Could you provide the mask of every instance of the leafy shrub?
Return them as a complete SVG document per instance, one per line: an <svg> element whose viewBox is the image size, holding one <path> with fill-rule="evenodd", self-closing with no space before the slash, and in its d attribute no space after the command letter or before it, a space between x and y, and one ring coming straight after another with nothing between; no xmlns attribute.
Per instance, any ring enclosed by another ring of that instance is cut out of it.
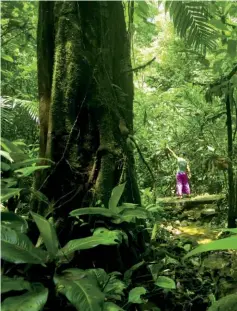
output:
<svg viewBox="0 0 237 311"><path fill-rule="evenodd" d="M37 158L31 158L26 154L23 151L19 143L15 142L11 142L6 139L1 138L1 145L2 149L0 154L1 156L1 171L2 175L1 182L1 201L4 202L8 201L11 198L20 194L21 190L24 189L18 186L22 183L22 179L31 176L36 171L49 168L49 165L39 165L42 161L47 162L50 164L54 162L47 159Z"/></svg>
<svg viewBox="0 0 237 311"><path fill-rule="evenodd" d="M118 279L122 275L118 272L107 273L101 268L84 270L76 268L69 268L62 271L62 264L69 264L74 256L75 252L93 248L100 245L120 245L123 241L127 242L128 238L125 232L119 229L111 230L102 227L94 229L92 236L71 240L66 243L63 247L60 247L55 227L52 218L47 219L35 213L31 212L30 213L39 231L40 235L35 246L27 235L28 227L28 223L26 219L11 212L1 212L1 241L2 247L1 258L5 261L16 265L25 263L26 267L23 271L27 271L32 265L45 267L45 278L43 274L40 279L45 280L48 268L54 266L54 272L51 276L51 280L55 286L54 292L50 293L52 289L42 282L33 282L29 281L27 274L23 277L19 275L9 276L8 272L2 276L2 294L9 296L2 302L2 310L20 310L25 311L29 310L34 311L42 310L50 295L58 294L64 295L77 310L83 310L87 311L98 310L104 311L119 310L125 310L116 304L120 301L126 299L124 291L129 289L126 305L134 304L143 304L148 301L142 296L147 294L148 290L142 286L131 288L133 283L132 278L133 273L145 265L145 261L139 262L124 273L123 280ZM133 222L137 219L145 219L149 217L149 213L145 208L139 207L133 204L125 204L117 206L123 192L125 183L114 188L109 203L109 209L102 208L98 207L84 208L72 211L71 216L78 217L85 215L101 215L110 218L112 223L119 224L123 222ZM173 280L167 277L154 275L154 286L167 289L175 289L175 284ZM12 291L26 291L19 296L11 296Z"/></svg>

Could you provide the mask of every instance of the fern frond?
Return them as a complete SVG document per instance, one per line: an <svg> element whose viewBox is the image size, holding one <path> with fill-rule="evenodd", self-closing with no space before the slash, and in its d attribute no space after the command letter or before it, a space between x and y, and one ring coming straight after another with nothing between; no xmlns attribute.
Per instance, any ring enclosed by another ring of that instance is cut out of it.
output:
<svg viewBox="0 0 237 311"><path fill-rule="evenodd" d="M165 11L168 11L173 21L176 30L178 35L182 38L186 39L189 45L193 46L196 49L201 49L202 53L206 48L210 49L214 49L216 45L215 40L215 32L211 25L208 24L207 4L205 2L193 1L165 1Z"/></svg>
<svg viewBox="0 0 237 311"><path fill-rule="evenodd" d="M35 122L39 123L39 115L38 106L38 102L25 100L19 99L14 99L13 102L13 107L17 106L18 105L25 109L30 116Z"/></svg>
<svg viewBox="0 0 237 311"><path fill-rule="evenodd" d="M12 106L9 99L7 98L0 97L0 105L1 119L1 123L2 131L4 131L7 127L11 125L13 121Z"/></svg>
<svg viewBox="0 0 237 311"><path fill-rule="evenodd" d="M7 122L9 123L13 118L14 112L14 108L19 107L19 106L27 112L31 119L38 123L39 123L39 119L38 104L37 102L19 99L5 96L6 97L0 97L1 118L3 122Z"/></svg>

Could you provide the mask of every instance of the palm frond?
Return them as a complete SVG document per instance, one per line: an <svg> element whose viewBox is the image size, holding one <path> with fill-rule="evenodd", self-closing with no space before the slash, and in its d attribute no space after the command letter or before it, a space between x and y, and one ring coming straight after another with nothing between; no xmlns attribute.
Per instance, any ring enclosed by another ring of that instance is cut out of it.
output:
<svg viewBox="0 0 237 311"><path fill-rule="evenodd" d="M39 119L38 104L37 102L33 101L24 100L6 96L4 97L0 97L0 101L1 117L2 122L5 122L4 125L12 122L14 114L14 108L20 107L26 111L32 120L33 120L37 123L39 123Z"/></svg>
<svg viewBox="0 0 237 311"><path fill-rule="evenodd" d="M2 131L4 131L7 127L11 125L13 121L12 106L12 105L9 99L7 98L0 97L0 105L1 119L1 123Z"/></svg>
<svg viewBox="0 0 237 311"><path fill-rule="evenodd" d="M165 1L165 11L168 11L173 21L176 30L178 35L182 38L186 39L188 44L192 46L196 49L199 49L203 52L206 48L210 49L214 49L216 45L215 40L215 32L211 25L208 24L208 20L207 5L209 5L204 2L194 1Z"/></svg>
<svg viewBox="0 0 237 311"><path fill-rule="evenodd" d="M35 122L39 123L39 113L38 108L39 110L38 102L33 101L25 100L14 98L13 103L13 108L17 106L18 105L20 106L27 111L30 116Z"/></svg>

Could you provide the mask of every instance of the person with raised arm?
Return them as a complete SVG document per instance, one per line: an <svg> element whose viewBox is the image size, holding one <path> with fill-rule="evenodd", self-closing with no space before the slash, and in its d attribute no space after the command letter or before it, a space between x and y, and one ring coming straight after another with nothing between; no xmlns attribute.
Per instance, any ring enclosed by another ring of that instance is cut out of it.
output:
<svg viewBox="0 0 237 311"><path fill-rule="evenodd" d="M187 160L184 158L186 155L185 153L181 153L182 157L177 156L168 146L167 149L173 157L177 160L178 168L176 176L176 185L177 195L179 199L182 199L183 198L183 194L186 194L188 198L189 196L190 198L190 193L189 178L191 178L191 174L189 165Z"/></svg>

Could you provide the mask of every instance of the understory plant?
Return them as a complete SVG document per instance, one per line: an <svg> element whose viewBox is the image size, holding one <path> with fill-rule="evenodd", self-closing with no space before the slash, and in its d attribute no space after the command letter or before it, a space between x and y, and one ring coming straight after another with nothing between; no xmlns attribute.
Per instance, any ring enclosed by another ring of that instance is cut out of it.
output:
<svg viewBox="0 0 237 311"><path fill-rule="evenodd" d="M95 228L91 236L70 240L61 248L52 217L48 219L30 211L30 218L20 216L12 212L1 212L1 235L3 267L2 272L2 288L3 300L2 311L27 310L37 311L41 310L53 301L60 300L59 296L64 295L76 310L91 311L128 310L132 304L143 304L147 303L146 295L149 294L149 290L143 286L132 281L133 273L148 264L143 260L134 265L122 275L118 272L107 273L103 268L83 269L75 268L71 262L76 255L80 262L80 251L91 249L101 245L107 246L128 243L128 237L125 231L118 229L108 229L104 227ZM109 210L101 207L82 208L71 212L71 216L78 218L84 215L98 214L109 218L114 225L124 222L129 223L135 222L139 218L144 220L148 218L150 214L146 209L132 204L124 204L119 206L119 202L124 189L125 183L114 188L109 203ZM154 286L171 290L176 288L175 282L171 278L154 274ZM38 241L34 244L27 235L32 217L39 231ZM153 306L151 310L160 310ZM21 291L21 295L15 294ZM63 268L66 264L67 269Z"/></svg>
<svg viewBox="0 0 237 311"><path fill-rule="evenodd" d="M46 169L50 167L53 163L52 160L39 158L31 157L26 153L24 152L23 147L26 145L22 142L12 142L6 139L1 138L1 149L0 153L1 159L1 171L2 175L1 182L1 202L6 203L10 199L16 196L19 196L22 190L29 191L30 186L27 185L27 179L32 177L32 176L36 171ZM48 165L41 165L42 161ZM31 184L32 180L30 180L29 184Z"/></svg>

